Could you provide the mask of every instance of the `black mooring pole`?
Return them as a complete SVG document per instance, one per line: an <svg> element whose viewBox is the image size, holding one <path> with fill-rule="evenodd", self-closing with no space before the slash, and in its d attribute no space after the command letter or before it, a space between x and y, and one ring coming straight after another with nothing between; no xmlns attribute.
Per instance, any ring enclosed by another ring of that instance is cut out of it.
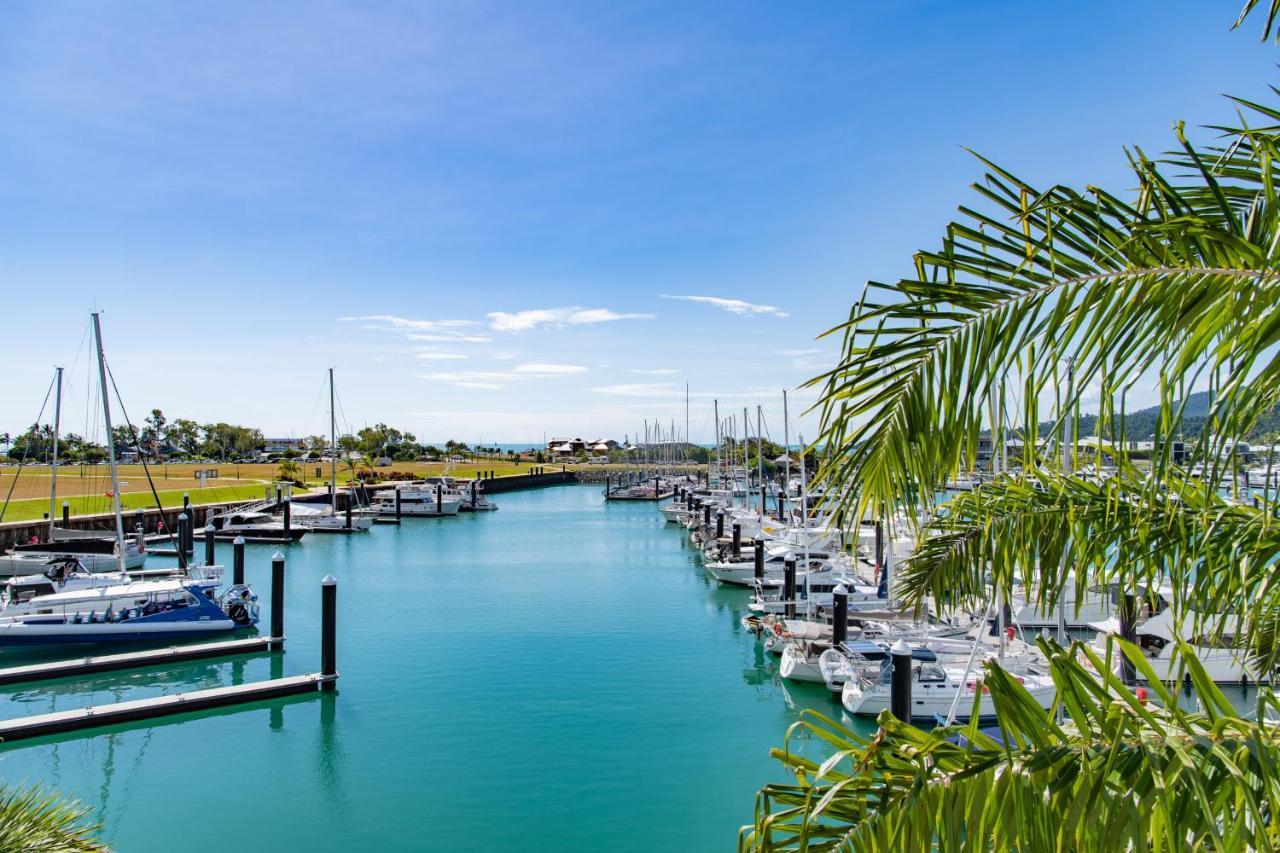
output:
<svg viewBox="0 0 1280 853"><path fill-rule="evenodd" d="M319 688L323 691L333 691L336 687L336 607L337 579L331 574L327 574L322 580L322 621L321 656L321 674L323 679Z"/></svg>
<svg viewBox="0 0 1280 853"><path fill-rule="evenodd" d="M755 538L753 543L754 573L754 577L758 582L764 578L764 540L759 538Z"/></svg>
<svg viewBox="0 0 1280 853"><path fill-rule="evenodd" d="M833 646L839 646L847 641L848 621L848 592L844 584L839 584L833 592Z"/></svg>
<svg viewBox="0 0 1280 853"><path fill-rule="evenodd" d="M176 552L177 551L179 563L179 568L185 571L188 565L187 558L186 540L188 535L189 517L184 511L178 515L177 544Z"/></svg>
<svg viewBox="0 0 1280 853"><path fill-rule="evenodd" d="M284 595L285 573L285 558L282 552L277 551L272 557L271 643L272 650L279 650L283 648L284 630Z"/></svg>
<svg viewBox="0 0 1280 853"><path fill-rule="evenodd" d="M245 540L243 536L237 536L233 542L233 585L243 585L245 574Z"/></svg>
<svg viewBox="0 0 1280 853"><path fill-rule="evenodd" d="M784 561L784 610L786 618L794 619L796 615L796 560L794 555L788 555Z"/></svg>
<svg viewBox="0 0 1280 853"><path fill-rule="evenodd" d="M741 523L734 523L732 526L732 556L735 558L741 558Z"/></svg>
<svg viewBox="0 0 1280 853"><path fill-rule="evenodd" d="M912 649L903 639L899 639L890 649L892 670L891 683L891 713L900 720L907 723L911 723L912 661Z"/></svg>
<svg viewBox="0 0 1280 853"><path fill-rule="evenodd" d="M213 566L215 562L215 534L216 528L211 524L207 524L204 531L205 566Z"/></svg>

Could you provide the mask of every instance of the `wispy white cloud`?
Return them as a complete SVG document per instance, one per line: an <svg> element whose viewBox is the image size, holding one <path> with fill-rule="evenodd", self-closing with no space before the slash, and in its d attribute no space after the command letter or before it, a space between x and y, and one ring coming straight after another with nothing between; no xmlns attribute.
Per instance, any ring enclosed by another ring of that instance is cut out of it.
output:
<svg viewBox="0 0 1280 853"><path fill-rule="evenodd" d="M403 335L406 339L417 342L434 343L486 343L492 340L491 336L453 333L444 334L422 333L412 333Z"/></svg>
<svg viewBox="0 0 1280 853"><path fill-rule="evenodd" d="M492 312L487 315L493 330L503 332L517 332L530 330L543 326L560 326L593 324L623 320L647 320L655 318L653 314L621 313L602 308L584 308L575 306L543 309L534 309L516 312Z"/></svg>
<svg viewBox="0 0 1280 853"><path fill-rule="evenodd" d="M478 321L458 319L446 319L442 320L407 318L394 315L383 314L379 315L347 316L338 318L340 322L351 322L360 323L364 329L394 334L412 341L434 343L485 343L491 340L490 336L459 331L476 325Z"/></svg>
<svg viewBox="0 0 1280 853"><path fill-rule="evenodd" d="M591 391L599 394L635 397L666 397L684 399L687 388L682 384L667 382L654 382L652 383L625 383L591 387ZM752 387L743 389L714 391L698 391L689 393L690 397L704 400L717 399L723 400L738 399L761 401L773 400L781 394L779 389L759 387Z"/></svg>
<svg viewBox="0 0 1280 853"><path fill-rule="evenodd" d="M786 349L774 351L776 354L789 357L791 366L798 369L813 369L824 365L834 360L834 355L831 351L819 348L806 348L804 349Z"/></svg>
<svg viewBox="0 0 1280 853"><path fill-rule="evenodd" d="M775 316L781 318L789 317L789 313L775 306L763 304L752 303L737 299L700 295L679 295L661 294L661 298L707 304L738 315L754 315L759 314Z"/></svg>
<svg viewBox="0 0 1280 853"><path fill-rule="evenodd" d="M583 373L589 369L584 366L567 364L543 363L522 363L509 370L437 371L418 374L419 378L452 384L459 387L497 389L506 387L509 383L530 380L553 379Z"/></svg>
<svg viewBox="0 0 1280 853"><path fill-rule="evenodd" d="M629 369L627 372L640 375L673 375L679 373L679 370L668 368L655 368L651 369Z"/></svg>
<svg viewBox="0 0 1280 853"><path fill-rule="evenodd" d="M633 384L617 384L595 387L590 390L597 393L621 396L658 397L668 396L675 393L677 389L672 383L635 383Z"/></svg>
<svg viewBox="0 0 1280 853"><path fill-rule="evenodd" d="M475 321L455 319L439 320L415 319L383 314L379 315L347 316L338 318L343 322L359 322L375 324L406 330L432 330L463 327L475 325Z"/></svg>
<svg viewBox="0 0 1280 853"><path fill-rule="evenodd" d="M524 363L514 368L513 372L518 374L541 377L574 374L586 372L589 368L579 365L544 363Z"/></svg>
<svg viewBox="0 0 1280 853"><path fill-rule="evenodd" d="M437 360L464 360L469 357L464 354L450 352L430 350L423 350L416 353L416 358L420 360L436 361Z"/></svg>

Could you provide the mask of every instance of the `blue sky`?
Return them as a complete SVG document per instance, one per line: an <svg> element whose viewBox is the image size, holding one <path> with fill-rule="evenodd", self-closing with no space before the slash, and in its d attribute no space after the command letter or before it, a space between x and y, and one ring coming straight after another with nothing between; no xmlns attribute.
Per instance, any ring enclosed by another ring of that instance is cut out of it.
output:
<svg viewBox="0 0 1280 853"><path fill-rule="evenodd" d="M84 432L87 312L102 308L109 361L133 414L158 406L172 416L255 424L271 434L308 434L324 430L323 370L336 367L343 411L352 425L388 421L429 440L537 441L546 434L633 435L646 418L683 424L685 382L691 387L694 441L710 438L709 400L719 396L728 410L764 403L771 435L781 434L780 395L830 364L833 347L813 339L844 316L866 281L908 273L913 249L932 245L980 170L960 146L971 146L1033 181L1127 185L1121 146L1168 147L1175 118L1201 124L1231 117L1221 92L1265 98L1276 56L1252 31L1228 33L1235 3L1135 2L655 3L6 3L0 35L0 285L8 320L0 345L7 383L0 401L0 431L32 421L55 363L74 368L68 427Z"/></svg>

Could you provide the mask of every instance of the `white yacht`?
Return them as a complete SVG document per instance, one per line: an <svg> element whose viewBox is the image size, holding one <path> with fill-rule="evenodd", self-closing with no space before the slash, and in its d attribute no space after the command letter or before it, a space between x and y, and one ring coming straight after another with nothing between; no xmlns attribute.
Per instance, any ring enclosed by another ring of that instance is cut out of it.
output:
<svg viewBox="0 0 1280 853"><path fill-rule="evenodd" d="M126 538L122 562L116 538L96 531L77 531L52 528L53 541L16 545L11 553L0 555L0 578L44 573L50 564L72 559L78 560L83 570L90 572L105 572L118 571L122 564L125 571L143 567L147 556L144 542L136 537Z"/></svg>
<svg viewBox="0 0 1280 853"><path fill-rule="evenodd" d="M990 694L983 684L984 677L981 671L968 671L962 666L945 666L937 662L922 661L912 666L911 705L911 719L932 722L947 718L954 706L956 720L965 721L971 719L976 697L978 721L990 721L995 719L995 707ZM891 662L887 660L860 671L844 682L841 692L842 705L851 714L874 717L891 708ZM1009 674L1021 683L1039 705L1046 710L1051 707L1056 695L1056 688L1049 675L1028 671Z"/></svg>
<svg viewBox="0 0 1280 853"><path fill-rule="evenodd" d="M1280 673L1269 673L1261 669L1237 638L1237 619L1233 616L1198 616L1193 613L1186 614L1179 625L1171 608L1166 608L1135 626L1137 642L1161 681L1177 681L1180 677L1180 663L1173 658L1177 637L1181 637L1212 680L1221 683L1239 684L1246 681L1263 682ZM1121 629L1117 619L1111 618L1092 625L1098 632L1092 647L1100 656L1105 655L1107 635L1118 635ZM1113 646L1112 654L1115 671L1119 673L1123 663L1123 655ZM1142 671L1134 671L1138 680L1146 681Z"/></svg>
<svg viewBox="0 0 1280 853"><path fill-rule="evenodd" d="M478 479L466 480L459 480L447 475L428 477L423 481L429 485L433 486L438 484L442 486L441 496L446 502L456 499L460 501L460 512L496 511L499 506L484 494L482 483Z"/></svg>
<svg viewBox="0 0 1280 853"><path fill-rule="evenodd" d="M346 515L327 505L317 505L294 501L291 505L291 525L300 527L312 532L365 532L372 528L372 517L364 514L353 512L348 527Z"/></svg>
<svg viewBox="0 0 1280 853"><path fill-rule="evenodd" d="M460 494L449 495L442 484L430 485L423 481L415 481L375 492L372 507L379 514L385 516L396 516L397 493L399 494L400 514L411 517L433 517L457 515L461 508L462 500Z"/></svg>
<svg viewBox="0 0 1280 853"><path fill-rule="evenodd" d="M290 507L290 523L287 529L284 523L269 512L271 503L264 503L215 515L209 521L215 528L215 537L221 539L234 539L241 536L248 542L269 542L296 541L301 538L308 532L307 528L293 523L292 507Z"/></svg>
<svg viewBox="0 0 1280 853"><path fill-rule="evenodd" d="M178 569L171 570L166 577L158 573L151 579L141 580L128 574L116 572L87 573L76 570L74 566L64 564L55 572L45 575L31 575L13 578L0 587L0 615L6 616L47 612L56 604L60 606L72 601L89 601L100 605L105 602L103 590L126 589L125 598L132 595L146 583L159 583L183 580L193 582L196 587L207 590L216 590L222 581L225 567L218 565L189 566L183 576ZM107 602L118 607L120 602Z"/></svg>

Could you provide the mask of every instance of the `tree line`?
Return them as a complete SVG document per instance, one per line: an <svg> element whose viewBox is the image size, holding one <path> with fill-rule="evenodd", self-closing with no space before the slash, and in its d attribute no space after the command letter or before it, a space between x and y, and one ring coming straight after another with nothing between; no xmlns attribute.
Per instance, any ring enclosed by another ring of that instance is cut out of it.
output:
<svg viewBox="0 0 1280 853"><path fill-rule="evenodd" d="M257 461L267 450L268 442L259 428L223 422L202 424L187 418L170 419L159 409L153 409L140 426L118 425L113 428L113 444L117 453L133 452L150 459L176 461L207 459L221 461ZM435 460L448 457L501 456L504 452L495 447L472 447L464 442L449 440L442 447L419 443L412 433L380 423L337 437L338 451L342 457L386 458L395 461ZM20 434L0 433L0 445L7 447L7 457L14 462L49 463L53 458L54 430L52 424L33 424ZM91 464L106 461L108 455L105 443L68 431L57 438L59 461ZM313 435L297 441L298 446L283 449L268 456L291 459L326 459L330 452L329 436Z"/></svg>

